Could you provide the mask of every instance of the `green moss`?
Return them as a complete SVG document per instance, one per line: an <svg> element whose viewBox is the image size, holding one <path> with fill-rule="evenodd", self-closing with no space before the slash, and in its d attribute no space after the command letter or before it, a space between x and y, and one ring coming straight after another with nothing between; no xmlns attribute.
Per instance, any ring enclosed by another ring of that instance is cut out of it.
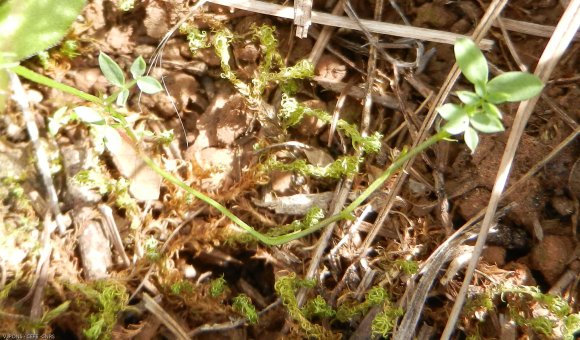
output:
<svg viewBox="0 0 580 340"><path fill-rule="evenodd" d="M318 295L316 298L309 300L301 310L302 314L308 319L311 320L315 318L330 318L335 317L336 313L327 303L322 296Z"/></svg>
<svg viewBox="0 0 580 340"><path fill-rule="evenodd" d="M518 326L529 328L539 334L550 337L555 336L555 329L559 327L564 339L574 339L574 333L580 329L580 314L572 314L570 305L560 296L542 293L538 287L528 286L519 286L506 283L488 288L485 293L479 294L467 300L463 310L464 314L470 317L482 309L487 312L495 307L493 299L498 297L507 302L507 307L511 317ZM546 309L550 314L538 317L534 317L534 311L537 307ZM553 320L562 320L562 323L558 323Z"/></svg>
<svg viewBox="0 0 580 340"><path fill-rule="evenodd" d="M111 339L113 326L115 325L118 313L126 308L128 300L128 295L124 285L110 280L95 281L92 285L70 285L70 288L83 294L89 302L86 307L95 312L91 313L88 317L88 327L83 330L83 334L89 339ZM83 306L82 300L76 301Z"/></svg>
<svg viewBox="0 0 580 340"><path fill-rule="evenodd" d="M263 164L263 171L267 171L267 172L275 170L284 171L292 171L307 176L311 176L319 178L324 178L337 179L347 175L357 174L359 167L359 162L363 160L355 156L342 156L335 161L325 166L316 166L308 163L304 160L299 160L289 163L285 163L272 159L270 159Z"/></svg>
<svg viewBox="0 0 580 340"><path fill-rule="evenodd" d="M255 307L252 303L250 298L246 294L241 294L233 298L233 304L232 306L234 310L242 315L247 319L250 324L256 324L258 321L258 315Z"/></svg>
<svg viewBox="0 0 580 340"><path fill-rule="evenodd" d="M210 286L210 291L209 289L210 295L211 297L216 298L223 294L228 287L227 288L227 283L223 275L222 276L211 281Z"/></svg>
<svg viewBox="0 0 580 340"><path fill-rule="evenodd" d="M122 11L129 11L134 8L135 2L135 0L117 0L117 8L121 10Z"/></svg>
<svg viewBox="0 0 580 340"><path fill-rule="evenodd" d="M181 280L172 284L171 283L170 289L171 293L175 295L190 294L194 291L194 287L189 281L183 280Z"/></svg>
<svg viewBox="0 0 580 340"><path fill-rule="evenodd" d="M325 328L319 325L310 322L303 313L299 307L295 296L298 289L302 287L310 288L314 287L315 282L311 280L301 280L296 278L296 274L293 273L287 276L281 277L275 282L275 290L280 297L290 316L300 327L307 338L326 338L324 339L338 338L338 336Z"/></svg>
<svg viewBox="0 0 580 340"><path fill-rule="evenodd" d="M294 232L301 230L306 229L318 223L322 219L324 218L324 212L318 207L314 206L306 213L305 217L301 220L296 220L289 224L271 229L268 233L269 236L273 236L282 235Z"/></svg>
<svg viewBox="0 0 580 340"><path fill-rule="evenodd" d="M338 308L336 316L337 320L341 322L345 322L349 321L354 318L364 315L370 308L374 306L379 305L388 299L388 294L385 289L381 287L376 286L371 288L367 294L365 299L362 303L348 304L347 303L343 304Z"/></svg>
<svg viewBox="0 0 580 340"><path fill-rule="evenodd" d="M411 260L399 259L395 261L395 265L399 267L401 271L408 275L412 275L418 272L419 266L418 262Z"/></svg>
<svg viewBox="0 0 580 340"><path fill-rule="evenodd" d="M386 338L391 332L395 326L399 317L401 317L404 313L401 308L395 308L389 303L385 302L385 306L381 312L377 314L373 320L371 327L373 337L382 337Z"/></svg>

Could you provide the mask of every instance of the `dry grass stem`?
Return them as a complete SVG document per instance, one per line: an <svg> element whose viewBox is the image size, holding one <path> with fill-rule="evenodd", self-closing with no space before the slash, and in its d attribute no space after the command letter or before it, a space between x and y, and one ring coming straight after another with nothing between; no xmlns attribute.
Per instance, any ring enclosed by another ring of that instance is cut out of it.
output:
<svg viewBox="0 0 580 340"><path fill-rule="evenodd" d="M504 26L506 30L514 32L526 34L541 37L550 38L555 30L555 27L546 25L542 25L529 22L511 19L505 18L501 18L501 22ZM580 40L580 33L575 33L573 40ZM492 26L500 27L500 22L494 22Z"/></svg>
<svg viewBox="0 0 580 340"><path fill-rule="evenodd" d="M444 31L393 24L361 19L360 21L368 31L375 33L435 42L448 44L452 44L459 38L465 36L458 34ZM262 1L250 0L212 0L208 2L236 8L252 12L275 16L288 19L294 19L294 8L267 3ZM360 26L353 20L344 17L313 11L312 14L312 23L357 30L361 30ZM485 39L479 43L480 49L489 50L493 45L493 41Z"/></svg>
<svg viewBox="0 0 580 340"><path fill-rule="evenodd" d="M301 38L306 38L308 34L308 29L311 24L311 20L312 4L313 0L296 0L294 3L294 23L296 26L296 37Z"/></svg>
<svg viewBox="0 0 580 340"><path fill-rule="evenodd" d="M175 335L176 339L183 340L189 339L188 333L180 326L178 322L165 311L158 303L155 299L151 297L147 294L143 294L143 300L145 308L151 313L167 327L169 331Z"/></svg>

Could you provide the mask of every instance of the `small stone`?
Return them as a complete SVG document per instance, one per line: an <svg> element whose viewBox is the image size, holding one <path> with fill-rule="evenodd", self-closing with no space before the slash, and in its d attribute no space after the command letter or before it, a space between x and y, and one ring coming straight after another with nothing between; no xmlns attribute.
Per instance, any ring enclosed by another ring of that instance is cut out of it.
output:
<svg viewBox="0 0 580 340"><path fill-rule="evenodd" d="M482 255L482 259L486 262L490 264L494 264L499 267L501 267L506 264L505 263L506 253L507 252L505 248L494 246L488 246L483 250Z"/></svg>
<svg viewBox="0 0 580 340"><path fill-rule="evenodd" d="M574 213L575 208L574 206L574 202L566 197L562 196L556 196L552 198L551 203L552 207L562 216L568 216Z"/></svg>
<svg viewBox="0 0 580 340"><path fill-rule="evenodd" d="M426 24L432 27L437 28L441 28L448 27L454 23L459 19L449 8L445 8L443 5L434 3L426 3L417 9L417 15L413 23L416 26L423 26Z"/></svg>
<svg viewBox="0 0 580 340"><path fill-rule="evenodd" d="M196 152L194 156L196 162L200 167L200 168L207 173L207 177L202 179L202 186L204 190L217 191L222 190L228 187L231 183L231 173L233 169L235 154L232 150L225 148L221 148L209 147Z"/></svg>
<svg viewBox="0 0 580 340"><path fill-rule="evenodd" d="M555 235L546 235L542 241L533 248L530 256L532 269L540 271L548 283L551 284L555 283L566 268L571 256L573 255L574 249L572 242L569 238Z"/></svg>
<svg viewBox="0 0 580 340"><path fill-rule="evenodd" d="M155 2L152 2L146 6L146 16L144 21L144 25L148 36L155 39L160 39L167 33L169 29L167 17L167 13L165 9L161 8L159 4Z"/></svg>
<svg viewBox="0 0 580 340"><path fill-rule="evenodd" d="M322 55L315 69L316 75L330 82L340 82L346 77L347 73L347 68L345 64L339 59L332 55L326 54Z"/></svg>
<svg viewBox="0 0 580 340"><path fill-rule="evenodd" d="M134 48L134 44L133 40L134 32L133 28L129 26L114 26L107 34L105 40L106 46L111 49L115 50L118 54L130 54Z"/></svg>
<svg viewBox="0 0 580 340"><path fill-rule="evenodd" d="M293 185L293 177L291 172L287 172L273 171L270 176L272 185L272 191L279 195L285 195L291 192Z"/></svg>

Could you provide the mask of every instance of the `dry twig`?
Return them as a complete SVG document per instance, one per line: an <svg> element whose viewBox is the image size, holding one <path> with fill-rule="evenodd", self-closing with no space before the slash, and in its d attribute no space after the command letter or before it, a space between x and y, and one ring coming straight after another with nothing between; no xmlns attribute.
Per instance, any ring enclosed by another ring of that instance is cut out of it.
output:
<svg viewBox="0 0 580 340"><path fill-rule="evenodd" d="M423 28L380 22L370 20L360 19L360 21L368 31L375 33L435 42L441 43L452 44L459 38L465 36L449 32ZM210 2L221 5L263 14L275 16L288 19L294 19L294 8L253 0L207 0ZM312 23L357 30L361 30L359 24L349 18L313 11L312 14ZM489 50L493 45L493 41L485 39L479 43L480 49Z"/></svg>

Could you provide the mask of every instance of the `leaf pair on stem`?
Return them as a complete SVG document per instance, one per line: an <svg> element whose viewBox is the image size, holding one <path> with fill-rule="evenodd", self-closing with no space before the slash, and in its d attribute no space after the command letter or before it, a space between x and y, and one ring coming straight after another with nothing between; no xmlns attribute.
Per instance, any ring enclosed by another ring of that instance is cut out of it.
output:
<svg viewBox="0 0 580 340"><path fill-rule="evenodd" d="M526 100L539 94L544 86L541 80L536 76L526 72L506 72L488 81L488 64L483 54L472 40L465 38L461 38L455 43L454 50L458 66L466 79L474 85L475 92L467 91L456 91L461 104L447 103L436 110L448 123L442 128L452 135L463 134L465 142L473 154L479 142L478 132L487 133L493 133L503 131L504 127L501 121L502 113L496 105L506 102L516 102Z"/></svg>
<svg viewBox="0 0 580 340"><path fill-rule="evenodd" d="M120 90L116 95L116 104L121 107L124 107L129 96L129 89L136 83L140 90L148 94L154 94L162 90L161 84L154 78L150 76L144 76L146 69L146 64L143 58L140 56L131 64L130 72L134 80L126 84L124 74L120 66L111 58L102 51L99 56L99 65L102 72L105 77L111 84L120 88Z"/></svg>

